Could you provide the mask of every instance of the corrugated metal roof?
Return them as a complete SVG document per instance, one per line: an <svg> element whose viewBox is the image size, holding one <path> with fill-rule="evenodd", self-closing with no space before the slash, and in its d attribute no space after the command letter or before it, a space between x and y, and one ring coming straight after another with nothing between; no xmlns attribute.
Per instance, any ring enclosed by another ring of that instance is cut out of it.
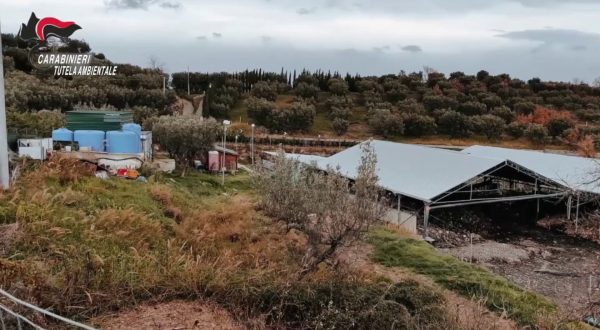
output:
<svg viewBox="0 0 600 330"><path fill-rule="evenodd" d="M122 124L133 122L133 113L130 111L113 111L91 110L78 110L76 111L70 111L66 112L67 128L71 130L100 130L105 131L116 130L120 130Z"/></svg>
<svg viewBox="0 0 600 330"><path fill-rule="evenodd" d="M377 156L378 177L381 187L392 192L427 202L452 189L505 162L501 160L474 156L459 152L429 147L375 140L370 142ZM355 178L357 174L357 168L360 164L362 153L361 146L365 143L362 143L331 156L317 160L317 166L322 169L339 167L341 174L349 178Z"/></svg>
<svg viewBox="0 0 600 330"><path fill-rule="evenodd" d="M501 160L510 160L562 185L566 186L572 189L596 194L600 194L600 184L596 181L600 175L600 167L598 160L594 159L548 153L538 151L482 146L477 145L465 149L460 152L481 157L486 157Z"/></svg>

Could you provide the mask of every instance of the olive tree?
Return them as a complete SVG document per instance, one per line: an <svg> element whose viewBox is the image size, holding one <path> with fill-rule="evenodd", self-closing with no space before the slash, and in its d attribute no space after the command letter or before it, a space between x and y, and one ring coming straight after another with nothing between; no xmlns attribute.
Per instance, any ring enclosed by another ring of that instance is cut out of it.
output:
<svg viewBox="0 0 600 330"><path fill-rule="evenodd" d="M215 142L220 131L220 125L212 118L206 119L195 117L186 117L162 116L154 121L152 127L153 138L169 153L170 157L174 158L178 164L184 168L192 164L194 160L205 157L206 152L210 150Z"/></svg>
<svg viewBox="0 0 600 330"><path fill-rule="evenodd" d="M337 117L333 119L332 123L332 127L335 133L340 136L346 133L348 129L350 124L348 120L340 117Z"/></svg>
<svg viewBox="0 0 600 330"><path fill-rule="evenodd" d="M328 84L329 90L332 94L337 95L344 95L348 93L349 89L348 83L345 80L341 79L331 79Z"/></svg>
<svg viewBox="0 0 600 330"><path fill-rule="evenodd" d="M473 122L474 130L478 133L485 136L489 140L497 140L501 138L506 126L505 121L501 118L497 116L493 115L482 115L473 117Z"/></svg>
<svg viewBox="0 0 600 330"><path fill-rule="evenodd" d="M273 85L268 83L268 82L260 81L253 85L251 92L252 96L259 98L262 98L271 101L275 101L277 97L277 87Z"/></svg>
<svg viewBox="0 0 600 330"><path fill-rule="evenodd" d="M362 146L363 153L353 182L342 176L338 169L329 168L324 172L314 170L292 159L288 159L282 154L277 156L273 166L258 171L254 176L256 185L262 197L261 206L266 214L284 223L289 230L296 229L305 235L307 240L305 254L302 260L303 268L301 276L315 270L318 265L331 258L341 249L362 238L370 227L382 219L386 211L386 203L377 184L378 180L376 172L377 159L373 148L367 143Z"/></svg>

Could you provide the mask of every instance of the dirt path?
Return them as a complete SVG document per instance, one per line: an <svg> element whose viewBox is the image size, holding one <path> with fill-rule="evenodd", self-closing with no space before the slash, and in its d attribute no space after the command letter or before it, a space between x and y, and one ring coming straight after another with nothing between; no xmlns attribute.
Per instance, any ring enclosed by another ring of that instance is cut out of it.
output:
<svg viewBox="0 0 600 330"><path fill-rule="evenodd" d="M427 285L433 286L438 288L442 291L448 302L447 306L451 316L455 318L461 326L462 329L471 330L498 330L519 329L512 320L508 319L489 311L481 302L470 300L445 289L441 288L430 279L424 276L416 274L404 269L397 267L386 267L373 262L370 257L373 252L373 246L366 244L360 244L350 248L340 256L340 261L345 263L363 272L372 273L388 278L393 281L400 281L409 279L418 281Z"/></svg>
<svg viewBox="0 0 600 330"><path fill-rule="evenodd" d="M153 305L141 305L130 310L125 311L113 316L106 316L93 319L89 322L94 326L104 329L134 330L141 329L171 330L176 329L208 329L231 330L246 329L242 325L238 324L228 312L210 303L178 301Z"/></svg>
<svg viewBox="0 0 600 330"><path fill-rule="evenodd" d="M187 116L195 115L194 114L194 107L192 103L192 102L182 98L180 98L179 101L182 105L182 115Z"/></svg>

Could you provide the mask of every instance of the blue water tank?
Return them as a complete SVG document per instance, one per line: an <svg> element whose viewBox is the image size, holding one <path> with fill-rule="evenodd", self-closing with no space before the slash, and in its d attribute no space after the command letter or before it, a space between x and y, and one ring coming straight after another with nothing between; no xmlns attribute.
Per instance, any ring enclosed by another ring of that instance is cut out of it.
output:
<svg viewBox="0 0 600 330"><path fill-rule="evenodd" d="M141 143L139 135L134 132L130 131L110 131L106 133L107 145L107 152L112 153L141 153Z"/></svg>
<svg viewBox="0 0 600 330"><path fill-rule="evenodd" d="M54 141L63 142L72 142L73 140L73 131L70 130L66 128L60 128L52 131L52 138Z"/></svg>
<svg viewBox="0 0 600 330"><path fill-rule="evenodd" d="M137 134L141 137L142 128L140 125L133 123L126 123L122 125L122 130L125 131L131 131Z"/></svg>
<svg viewBox="0 0 600 330"><path fill-rule="evenodd" d="M103 131L91 130L75 130L74 133L74 141L78 142L80 149L83 147L87 147L94 151L101 152L105 151L104 144L105 134Z"/></svg>

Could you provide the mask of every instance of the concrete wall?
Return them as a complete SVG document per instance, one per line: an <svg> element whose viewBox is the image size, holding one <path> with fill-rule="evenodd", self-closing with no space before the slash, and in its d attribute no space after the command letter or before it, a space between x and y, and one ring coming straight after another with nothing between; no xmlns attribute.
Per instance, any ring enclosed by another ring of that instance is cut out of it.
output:
<svg viewBox="0 0 600 330"><path fill-rule="evenodd" d="M384 221L388 222L388 223L396 225L412 233L417 233L417 216L411 213L404 211L400 211L400 217L397 209L389 208L384 216Z"/></svg>

